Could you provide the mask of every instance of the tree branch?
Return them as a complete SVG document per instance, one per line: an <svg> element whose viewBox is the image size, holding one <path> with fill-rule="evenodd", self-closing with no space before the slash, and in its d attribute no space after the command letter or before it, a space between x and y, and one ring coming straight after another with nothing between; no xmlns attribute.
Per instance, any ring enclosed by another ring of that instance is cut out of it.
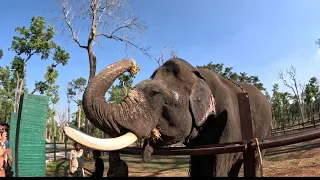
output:
<svg viewBox="0 0 320 180"><path fill-rule="evenodd" d="M289 85L283 72L283 70L280 70L278 74L279 78L283 81L284 85L290 88L290 90L291 88L296 97L297 99L297 94L294 89L293 86Z"/></svg>
<svg viewBox="0 0 320 180"><path fill-rule="evenodd" d="M68 1L64 1L62 6L63 8L64 20L66 23L71 33L71 35L73 39L78 45L81 48L87 49L87 46L81 45L80 41L79 40L79 33L77 36L74 30L71 25L71 23L74 18L74 16L69 19L68 17L70 12L71 12L71 8L72 7L68 8Z"/></svg>
<svg viewBox="0 0 320 180"><path fill-rule="evenodd" d="M110 39L114 39L114 40L123 42L130 45L143 52L144 55L150 58L151 57L149 53L148 54L148 49L149 51L150 47L146 48L139 47L139 46L124 38L119 37L115 35L99 34L97 34L96 37L101 36L103 36Z"/></svg>

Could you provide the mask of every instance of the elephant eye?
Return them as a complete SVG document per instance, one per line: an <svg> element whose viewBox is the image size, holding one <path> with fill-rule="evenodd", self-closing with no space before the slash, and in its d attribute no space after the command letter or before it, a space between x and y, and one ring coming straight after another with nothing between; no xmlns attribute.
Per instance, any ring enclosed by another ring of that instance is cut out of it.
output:
<svg viewBox="0 0 320 180"><path fill-rule="evenodd" d="M152 97L153 97L159 94L162 94L158 91L152 91L148 94Z"/></svg>

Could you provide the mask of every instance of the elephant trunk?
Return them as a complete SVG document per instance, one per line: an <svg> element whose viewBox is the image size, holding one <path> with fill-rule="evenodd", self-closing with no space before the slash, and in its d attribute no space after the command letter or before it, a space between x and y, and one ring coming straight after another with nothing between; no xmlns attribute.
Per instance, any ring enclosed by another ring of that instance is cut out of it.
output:
<svg viewBox="0 0 320 180"><path fill-rule="evenodd" d="M152 129L152 124L146 122L146 120L151 119L150 114L148 111L147 104L143 94L136 90L132 89L120 104L108 104L105 99L105 93L111 86L116 79L124 72L129 71L133 74L137 72L138 68L134 61L124 59L106 67L102 71L89 81L89 82L83 96L83 109L86 116L92 124L107 134L112 137L118 137L113 139L113 141L110 145L110 138L108 142L102 142L102 140L92 139L93 138L75 131L67 127L64 129L66 133L72 139L76 139L86 146L98 149L104 150L108 147L102 144L106 144L117 147L113 149L120 149L133 143L138 137L142 138L148 136ZM125 134L126 139L116 136ZM121 148L116 144L122 144ZM128 144L123 145L125 140ZM85 141L88 144L84 144Z"/></svg>

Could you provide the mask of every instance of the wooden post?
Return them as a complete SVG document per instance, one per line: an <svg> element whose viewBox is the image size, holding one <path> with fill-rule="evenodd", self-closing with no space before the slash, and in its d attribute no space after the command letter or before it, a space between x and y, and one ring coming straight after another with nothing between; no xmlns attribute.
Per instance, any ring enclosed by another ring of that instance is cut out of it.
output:
<svg viewBox="0 0 320 180"><path fill-rule="evenodd" d="M251 145L254 137L253 138L253 133L252 118L250 106L248 93L239 93L237 94L238 100L239 110L241 125L242 138L246 143L247 147L245 151L243 152L244 170L244 177L256 177L256 166L255 151Z"/></svg>

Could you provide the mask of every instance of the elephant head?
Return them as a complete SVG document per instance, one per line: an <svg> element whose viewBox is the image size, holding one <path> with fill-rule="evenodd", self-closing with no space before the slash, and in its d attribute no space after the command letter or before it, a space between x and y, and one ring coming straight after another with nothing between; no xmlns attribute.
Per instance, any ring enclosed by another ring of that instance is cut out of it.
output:
<svg viewBox="0 0 320 180"><path fill-rule="evenodd" d="M108 104L105 99L105 94L117 77L127 71L131 72L136 71L136 66L134 62L126 59L117 62L107 67L89 81L83 96L83 108L86 116L92 124L113 138L107 139L100 139L91 137L69 127L65 127L65 133L71 138L89 147L106 151L113 150L117 150L128 146L133 143L139 138L149 139L151 144L158 147L185 141L187 139L194 138L197 133L197 127L200 127L210 115L215 115L216 111L214 98L211 90L197 69L182 59L175 58L169 60L156 70L149 79L143 81L134 86L122 102L118 104Z"/></svg>

